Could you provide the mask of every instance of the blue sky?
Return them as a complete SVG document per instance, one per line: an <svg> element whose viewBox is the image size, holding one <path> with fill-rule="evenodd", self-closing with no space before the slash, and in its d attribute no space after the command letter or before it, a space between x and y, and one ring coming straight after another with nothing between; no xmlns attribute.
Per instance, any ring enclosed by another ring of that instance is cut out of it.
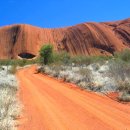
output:
<svg viewBox="0 0 130 130"><path fill-rule="evenodd" d="M25 24L23 23L30 24L35 26L51 28L69 26L84 22L95 21L95 22L106 21L110 21L124 19L130 17L130 0L1 0L0 3L0 26L1 26L20 23Z"/></svg>

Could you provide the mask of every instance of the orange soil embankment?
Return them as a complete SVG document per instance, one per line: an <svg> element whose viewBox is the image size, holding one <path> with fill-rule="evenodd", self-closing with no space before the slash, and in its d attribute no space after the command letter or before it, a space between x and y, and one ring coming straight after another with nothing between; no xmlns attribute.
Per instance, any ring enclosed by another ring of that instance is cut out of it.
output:
<svg viewBox="0 0 130 130"><path fill-rule="evenodd" d="M90 92L82 91L71 86L70 85L44 75L38 74L34 74L35 70L35 66L23 69L18 71L17 75L20 81L20 97L22 102L24 106L24 110L23 119L20 120L21 124L18 130L98 130L130 130L130 106L128 105L121 104L117 102L112 100L107 97Z"/></svg>

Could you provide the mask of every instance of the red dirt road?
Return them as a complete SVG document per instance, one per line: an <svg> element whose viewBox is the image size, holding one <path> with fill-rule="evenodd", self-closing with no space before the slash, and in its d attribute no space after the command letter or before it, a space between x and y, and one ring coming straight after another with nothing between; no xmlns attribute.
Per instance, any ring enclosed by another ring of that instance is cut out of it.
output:
<svg viewBox="0 0 130 130"><path fill-rule="evenodd" d="M107 97L90 92L83 91L69 84L67 84L57 80L44 75L38 74L34 74L35 66L23 69L18 71L17 75L20 82L20 97L22 102L24 106L23 118L20 120L21 124L18 130L130 130L130 106L122 104L112 100Z"/></svg>

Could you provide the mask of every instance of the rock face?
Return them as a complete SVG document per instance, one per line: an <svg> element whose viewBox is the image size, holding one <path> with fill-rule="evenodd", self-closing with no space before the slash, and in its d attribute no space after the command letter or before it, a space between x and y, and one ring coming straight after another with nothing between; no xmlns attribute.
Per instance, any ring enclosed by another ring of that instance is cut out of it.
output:
<svg viewBox="0 0 130 130"><path fill-rule="evenodd" d="M43 44L50 43L54 45L54 49L58 51L65 50L69 52L73 55L77 54L90 55L111 55L116 51L120 51L126 48L130 48L130 18L125 20L113 22L99 23L89 22L91 23L85 23L74 26L64 28L52 29L40 28L29 25L14 25L3 27L0 28L0 48L1 46L0 55L0 59L13 58L17 58L22 55L23 56L31 57L38 55L38 52L40 48Z"/></svg>

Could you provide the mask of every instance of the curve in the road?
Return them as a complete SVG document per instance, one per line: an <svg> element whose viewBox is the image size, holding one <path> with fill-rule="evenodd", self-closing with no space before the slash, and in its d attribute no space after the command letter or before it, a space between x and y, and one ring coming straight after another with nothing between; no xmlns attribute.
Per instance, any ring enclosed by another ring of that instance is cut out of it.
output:
<svg viewBox="0 0 130 130"><path fill-rule="evenodd" d="M84 91L79 90L81 89L75 89L71 85L49 77L41 74L35 74L35 66L23 69L18 71L17 75L20 82L20 98L24 106L23 116L19 130L130 130L130 106L128 105L121 104L108 98L108 97L90 92Z"/></svg>

